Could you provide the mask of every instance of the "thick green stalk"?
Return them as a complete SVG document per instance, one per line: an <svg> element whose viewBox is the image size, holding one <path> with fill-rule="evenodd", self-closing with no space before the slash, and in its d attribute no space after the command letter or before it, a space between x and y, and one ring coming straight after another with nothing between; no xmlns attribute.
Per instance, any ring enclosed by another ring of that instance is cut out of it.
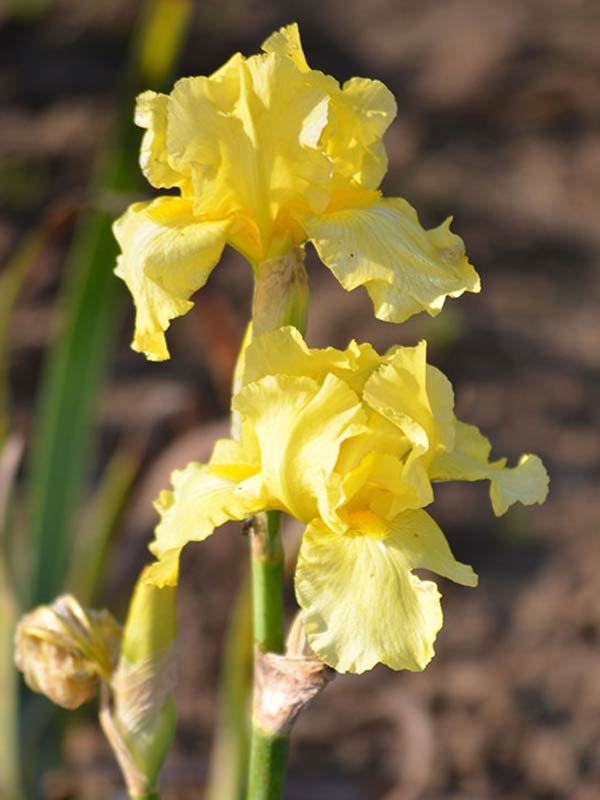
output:
<svg viewBox="0 0 600 800"><path fill-rule="evenodd" d="M278 800L283 797L283 791L289 744L289 737L276 734L269 734L254 727L252 735L251 760L247 800Z"/></svg>
<svg viewBox="0 0 600 800"><path fill-rule="evenodd" d="M277 653L284 653L283 589L284 571L283 551L279 535L279 511L255 516L250 527L253 616L255 651ZM251 737L249 773L247 799L252 800L277 800L282 797L289 738L276 733L272 734L264 730L257 719L256 710L257 697L262 688L258 684L256 664L255 660L254 695L255 701Z"/></svg>
<svg viewBox="0 0 600 800"><path fill-rule="evenodd" d="M284 648L283 590L284 570L283 551L279 535L279 512L267 512L269 513L256 515L250 528L253 619L254 643L264 652L282 653Z"/></svg>

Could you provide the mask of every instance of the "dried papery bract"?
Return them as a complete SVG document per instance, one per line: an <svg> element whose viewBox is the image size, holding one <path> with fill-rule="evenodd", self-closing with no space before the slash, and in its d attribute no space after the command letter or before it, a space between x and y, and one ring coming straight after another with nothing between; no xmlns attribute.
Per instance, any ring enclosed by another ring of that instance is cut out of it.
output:
<svg viewBox="0 0 600 800"><path fill-rule="evenodd" d="M309 647L304 630L303 613L299 612L294 621L287 639L285 653L264 652L257 645L254 662L254 685L252 734L249 768L248 800L268 800L282 796L289 739L292 728L299 714L335 675L334 671L318 659Z"/></svg>
<svg viewBox="0 0 600 800"><path fill-rule="evenodd" d="M72 595L62 595L51 604L40 606L24 616L17 626L15 637L15 661L18 668L23 672L26 683L34 691L44 694L57 704L70 709L76 708L95 695L99 680L110 681L118 656L121 634L121 628L107 610L95 611L84 609Z"/></svg>
<svg viewBox="0 0 600 800"><path fill-rule="evenodd" d="M262 731L271 735L289 736L294 723L300 713L308 704L335 676L335 671L322 662L315 656L307 642L302 612L298 612L288 634L285 654L265 653L258 651L255 658L254 693L254 724Z"/></svg>

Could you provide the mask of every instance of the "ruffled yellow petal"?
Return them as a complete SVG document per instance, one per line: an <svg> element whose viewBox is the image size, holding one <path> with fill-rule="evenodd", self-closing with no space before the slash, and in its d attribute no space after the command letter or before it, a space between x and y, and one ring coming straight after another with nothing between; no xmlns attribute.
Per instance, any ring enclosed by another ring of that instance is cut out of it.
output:
<svg viewBox="0 0 600 800"><path fill-rule="evenodd" d="M383 136L398 111L394 97L384 84L378 81L362 78L353 78L346 82L341 90L332 95L329 120L321 141L334 165L334 188L341 191L349 187L359 187L363 189L377 189L387 170L388 160L383 140Z"/></svg>
<svg viewBox="0 0 600 800"><path fill-rule="evenodd" d="M343 191L357 186L368 189L374 189L379 185L387 169L387 157L382 137L397 113L396 101L390 91L379 81L362 78L352 78L341 87L332 77L315 70L310 70L303 52L297 24L292 24L272 34L262 46L263 51L291 60L297 69L305 73L306 79L326 92L329 98L329 111L327 125L320 137L319 143L330 159L334 167L333 182L334 190Z"/></svg>
<svg viewBox="0 0 600 800"><path fill-rule="evenodd" d="M187 187L185 177L171 167L166 143L167 129L167 111L169 96L151 91L145 91L137 97L134 121L136 125L146 129L142 141L140 155L140 163L143 173L149 182L157 188Z"/></svg>
<svg viewBox="0 0 600 800"><path fill-rule="evenodd" d="M271 34L260 47L266 53L273 53L291 60L299 71L304 72L310 72L302 47L299 30L297 23L292 23Z"/></svg>
<svg viewBox="0 0 600 800"><path fill-rule="evenodd" d="M290 216L290 210L302 210L320 213L330 199L331 163L316 145L327 120L328 97L319 87L308 82L291 60L270 54L245 59L239 53L211 77L186 78L177 82L169 98L167 144L171 163L183 174L189 176L194 189L194 209L196 214L213 219L236 218L230 234L231 244L255 263L286 252L303 239L302 232Z"/></svg>
<svg viewBox="0 0 600 800"><path fill-rule="evenodd" d="M200 222L193 215L191 205L188 201L173 197L161 197L151 202L133 204L114 224L114 232L122 250L115 273L124 280L133 296L136 307L135 337L132 346L134 350L145 353L150 360L163 360L169 357L164 334L172 319L186 313L193 305L188 298L203 285L222 254L229 225L228 221Z"/></svg>
<svg viewBox="0 0 600 800"><path fill-rule="evenodd" d="M445 536L431 516L422 510L414 510L398 515L389 526L389 535L396 545L405 555L411 569L425 569L465 586L474 587L478 582L478 577L471 567L456 560L451 551Z"/></svg>
<svg viewBox="0 0 600 800"><path fill-rule="evenodd" d="M520 458L516 467L499 469L490 479L490 497L494 513L499 516L505 513L512 504L519 502L524 505L543 504L548 496L549 477L541 459L535 454L524 454Z"/></svg>
<svg viewBox="0 0 600 800"><path fill-rule="evenodd" d="M404 459L411 449L412 445L408 438L391 422L370 409L368 405L363 404L367 415L367 420L365 432L343 443L335 469L342 475L346 475L357 467L367 455L374 453L385 454L400 460Z"/></svg>
<svg viewBox="0 0 600 800"><path fill-rule="evenodd" d="M437 228L428 231L421 227L416 212L406 201L399 199L379 199L369 206L343 209L313 217L304 216L300 218L322 261L329 267L345 289L351 290L361 285L365 286L373 302L376 316L384 321L401 322L423 310L434 316L439 313L447 296L458 297L465 291L478 292L480 288L479 277L466 257L462 240L450 231L448 220Z"/></svg>
<svg viewBox="0 0 600 800"><path fill-rule="evenodd" d="M381 538L386 536L390 522L407 509L417 509L423 505L422 493L404 479L405 466L402 460L391 455L373 450L365 453L359 463L351 469L340 467L340 458L336 466L336 471L322 488L319 498L319 511L322 520L331 531L344 534L350 529L356 529L366 534ZM344 442L342 448L351 447L356 439L368 439L363 436Z"/></svg>
<svg viewBox="0 0 600 800"><path fill-rule="evenodd" d="M451 480L460 480L473 481L485 479L490 480L490 497L494 513L500 517L513 503L518 502L527 505L544 503L548 493L549 478L542 462L537 455L523 454L515 468L505 468L506 458L493 461L489 460L491 445L488 439L475 426L456 421L456 437L454 447L450 452L441 452L433 459L430 469L432 480L444 481Z"/></svg>
<svg viewBox="0 0 600 800"><path fill-rule="evenodd" d="M262 509L264 501L255 491L256 482L253 478L258 470L251 465L241 463L210 465L190 463L184 469L176 471L172 474L173 491L162 491L154 505L161 516L150 550L160 562L150 568L149 579L160 586L177 584L179 553L189 541L202 541L212 534L215 528L230 520L240 520Z"/></svg>
<svg viewBox="0 0 600 800"><path fill-rule="evenodd" d="M426 364L426 345L424 341L412 348L402 347L395 348L383 364L371 376L366 383L363 395L365 401L376 411L400 430L411 444L411 451L406 458L403 471L403 481L414 489L421 506L427 505L433 498L427 467L436 450L453 442L454 434L453 393L449 381L437 370Z"/></svg>
<svg viewBox="0 0 600 800"><path fill-rule="evenodd" d="M365 414L355 393L345 384L333 375L328 375L321 385L308 377L269 376L245 386L233 400L233 408L253 430L260 448L262 475L274 508L285 510L306 523L318 515L317 500L323 485L334 468L341 443L346 439L364 431Z"/></svg>
<svg viewBox="0 0 600 800"><path fill-rule="evenodd" d="M301 377L308 377L320 383L330 373L341 379L356 392L361 392L366 380L375 367L379 365L381 358L369 343L359 345L353 340L343 352L332 347L321 349L312 349L308 347L299 331L292 327L284 327L266 333L253 340L246 351L243 378L243 383L249 383L271 374L278 374Z"/></svg>
<svg viewBox="0 0 600 800"><path fill-rule="evenodd" d="M475 585L476 577L470 568L455 561L439 528L424 511L407 512L396 520L386 539L359 534L340 536L315 523L307 528L300 551L295 582L297 599L305 614L305 625L309 644L320 659L339 672L361 673L382 662L393 669L423 670L434 654L434 641L442 623L440 596L435 583L419 579L411 570L422 567L432 569L468 585Z"/></svg>
<svg viewBox="0 0 600 800"><path fill-rule="evenodd" d="M382 363L366 382L363 394L365 401L376 411L406 433L417 451L424 452L442 448L450 450L454 441L454 393L449 381L439 370L426 363L427 346L424 340L414 347L396 347L382 359Z"/></svg>

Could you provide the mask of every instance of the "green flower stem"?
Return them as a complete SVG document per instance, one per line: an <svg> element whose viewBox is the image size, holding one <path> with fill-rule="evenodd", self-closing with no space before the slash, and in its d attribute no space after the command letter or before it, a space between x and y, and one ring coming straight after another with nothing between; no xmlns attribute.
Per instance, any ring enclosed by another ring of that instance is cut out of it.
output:
<svg viewBox="0 0 600 800"><path fill-rule="evenodd" d="M279 535L279 512L269 512L255 516L250 528L254 642L256 650L264 652L283 653L284 646L283 592L284 570L283 550ZM248 790L247 800L277 800L282 797L289 739L285 736L264 731L257 723L256 713L253 720L251 736ZM255 703L258 690L255 660Z"/></svg>
<svg viewBox="0 0 600 800"><path fill-rule="evenodd" d="M254 728L252 734L249 784L247 800L277 800L283 797L283 791L289 743L289 737L276 734L270 734Z"/></svg>
<svg viewBox="0 0 600 800"><path fill-rule="evenodd" d="M279 535L279 512L269 512L255 516L250 527L253 619L254 643L264 652L282 653L284 648L283 590L284 572L283 550Z"/></svg>
<svg viewBox="0 0 600 800"><path fill-rule="evenodd" d="M139 796L140 795L131 796L131 800L159 800L159 796L158 792L153 792L146 794Z"/></svg>

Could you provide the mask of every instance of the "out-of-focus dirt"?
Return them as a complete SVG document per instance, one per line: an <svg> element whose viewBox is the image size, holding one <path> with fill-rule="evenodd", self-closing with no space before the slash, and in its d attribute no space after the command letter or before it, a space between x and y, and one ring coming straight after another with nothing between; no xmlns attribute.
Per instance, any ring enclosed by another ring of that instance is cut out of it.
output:
<svg viewBox="0 0 600 800"><path fill-rule="evenodd" d="M339 677L300 719L292 741L288 800L487 800L592 800L600 796L600 514L598 483L600 476L600 5L592 0L448 0L320 1L305 3L300 14L291 2L224 0L199 4L181 73L210 73L236 49L253 53L270 30L295 18L300 22L309 63L342 79L360 75L382 78L398 98L399 115L387 138L391 166L384 191L409 198L429 226L450 215L483 279L483 292L450 302L437 320L419 317L400 327L376 322L362 290L347 295L314 257L310 262L312 308L309 335L312 343L345 345L348 338L369 339L379 348L429 338L431 358L454 382L458 415L480 425L500 454L540 453L551 474L551 497L543 508L514 510L494 520L482 485L441 486L433 511L458 557L472 564L481 577L476 591L441 582L446 623L438 639L436 659L423 674L395 674L381 667L362 677ZM111 122L112 92L122 63L136 3L57 0L41 20L17 23L6 10L1 13L0 46L0 249L4 257L54 200L84 193L92 158ZM174 465L205 456L227 410L228 374L247 311L251 275L235 254L228 253L190 314L171 327L172 362L150 365L127 349L132 314L123 291L126 315L100 415L101 455L127 436L147 439L148 463L120 536L107 591L123 595L140 564L154 519L149 502ZM180 601L181 628L178 738L165 777L165 799L202 797L214 714L219 655L227 614L244 569L246 546L233 526L186 553ZM20 301L11 331L13 388L24 426L29 426L42 352L53 330L51 309L67 243L60 239L47 248ZM46 797L88 799L113 796L118 777L92 724L80 720L67 737L64 770L47 778Z"/></svg>

